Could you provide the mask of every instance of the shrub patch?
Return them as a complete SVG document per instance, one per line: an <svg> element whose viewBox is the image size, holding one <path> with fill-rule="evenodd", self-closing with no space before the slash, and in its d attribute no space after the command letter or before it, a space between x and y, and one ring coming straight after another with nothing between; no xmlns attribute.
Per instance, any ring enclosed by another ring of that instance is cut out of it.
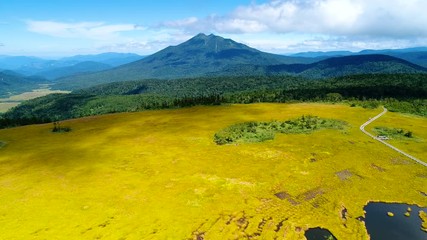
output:
<svg viewBox="0 0 427 240"><path fill-rule="evenodd" d="M316 116L303 116L296 119L284 121L258 122L250 122L235 124L221 130L214 135L214 141L219 145L221 145L242 142L242 143L261 142L274 139L276 133L294 134L303 133L310 133L316 130L325 129L343 129L347 124L343 121L331 119L323 119Z"/></svg>

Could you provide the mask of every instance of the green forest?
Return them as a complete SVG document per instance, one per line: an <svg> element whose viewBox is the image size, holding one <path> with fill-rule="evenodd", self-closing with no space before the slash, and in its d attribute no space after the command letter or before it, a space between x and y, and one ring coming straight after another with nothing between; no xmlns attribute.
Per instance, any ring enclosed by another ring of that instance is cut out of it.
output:
<svg viewBox="0 0 427 240"><path fill-rule="evenodd" d="M374 108L384 104L390 111L404 112L427 117L427 74L366 74L340 77L323 80L316 80L293 76L215 77L209 77L167 80L147 80L111 83L74 91L69 94L54 94L27 101L3 114L0 119L0 127L10 127L29 124L50 122L73 118L110 113L139 111L155 109L178 108L199 105L213 105L239 103L244 104L262 102L318 102L345 103L351 106L361 106L367 108Z"/></svg>

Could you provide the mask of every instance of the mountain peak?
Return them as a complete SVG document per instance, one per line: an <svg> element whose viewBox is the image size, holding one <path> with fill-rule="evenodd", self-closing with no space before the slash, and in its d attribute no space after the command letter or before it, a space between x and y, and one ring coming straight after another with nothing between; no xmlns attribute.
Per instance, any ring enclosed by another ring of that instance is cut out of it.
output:
<svg viewBox="0 0 427 240"><path fill-rule="evenodd" d="M196 35L192 38L205 38L208 36L204 33L200 33Z"/></svg>
<svg viewBox="0 0 427 240"><path fill-rule="evenodd" d="M235 41L211 34L207 35L203 33L200 33L195 36L187 41L175 47L182 48L186 48L187 50L191 49L193 50L204 51L207 53L211 52L216 53L223 51L226 51L231 49L235 50L237 49L249 51L254 52L258 52L258 51L247 46L243 44L235 42Z"/></svg>
<svg viewBox="0 0 427 240"><path fill-rule="evenodd" d="M231 41L233 40L227 39L225 39L219 36L212 34L207 35L203 33L199 33L187 41L188 42L204 41L205 42L220 41L229 40L227 41Z"/></svg>
<svg viewBox="0 0 427 240"><path fill-rule="evenodd" d="M204 33L200 33L196 35L192 38L200 38L204 39L209 38L221 38L223 37L217 36L212 33L208 35Z"/></svg>

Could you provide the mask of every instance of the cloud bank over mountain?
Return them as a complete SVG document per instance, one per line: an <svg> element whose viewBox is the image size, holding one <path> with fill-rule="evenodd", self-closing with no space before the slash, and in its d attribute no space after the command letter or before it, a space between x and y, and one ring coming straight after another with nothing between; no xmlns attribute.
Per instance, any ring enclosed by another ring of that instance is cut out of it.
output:
<svg viewBox="0 0 427 240"><path fill-rule="evenodd" d="M403 48L427 45L427 13L427 1L423 0L261 0L254 1L246 0L227 1L218 0L216 7L203 2L191 0L177 4L169 0L148 3L126 0L102 6L110 11L110 15L98 10L99 6L95 4L90 6L82 1L65 1L63 6L55 16L55 6L45 3L44 8L51 7L50 13L37 14L40 10L28 11L20 24L12 24L16 19L10 18L0 19L2 24L0 35L9 37L1 40L4 52L23 51L29 47L23 40L12 39L13 34L19 35L19 39L32 39L33 43L31 47L37 52L48 51L93 53L105 51L134 52L141 54L150 54L167 46L177 44L200 32L208 34L212 33L228 37L265 51L277 53L289 53L303 51L351 50L356 51L368 48ZM67 8L67 14L73 14L73 18L61 17L60 12ZM84 7L86 12L91 12L90 16L80 13ZM127 6L126 11L119 11L122 6ZM2 7L6 14L8 4ZM143 10L151 14L139 14Z"/></svg>

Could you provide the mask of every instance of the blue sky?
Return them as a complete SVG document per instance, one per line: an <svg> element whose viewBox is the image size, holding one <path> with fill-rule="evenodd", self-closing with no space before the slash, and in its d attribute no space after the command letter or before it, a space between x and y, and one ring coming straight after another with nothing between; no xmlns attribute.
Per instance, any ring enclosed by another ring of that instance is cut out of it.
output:
<svg viewBox="0 0 427 240"><path fill-rule="evenodd" d="M427 7L427 0L236 0L109 0L0 0L0 55L28 55L46 57L56 57L80 54L93 54L110 51L119 52L132 52L144 55L150 54L170 45L176 45L201 32L208 34L212 33L235 40L268 52L279 53L293 53L303 51L317 51L377 49L427 46L427 15L424 11Z"/></svg>

